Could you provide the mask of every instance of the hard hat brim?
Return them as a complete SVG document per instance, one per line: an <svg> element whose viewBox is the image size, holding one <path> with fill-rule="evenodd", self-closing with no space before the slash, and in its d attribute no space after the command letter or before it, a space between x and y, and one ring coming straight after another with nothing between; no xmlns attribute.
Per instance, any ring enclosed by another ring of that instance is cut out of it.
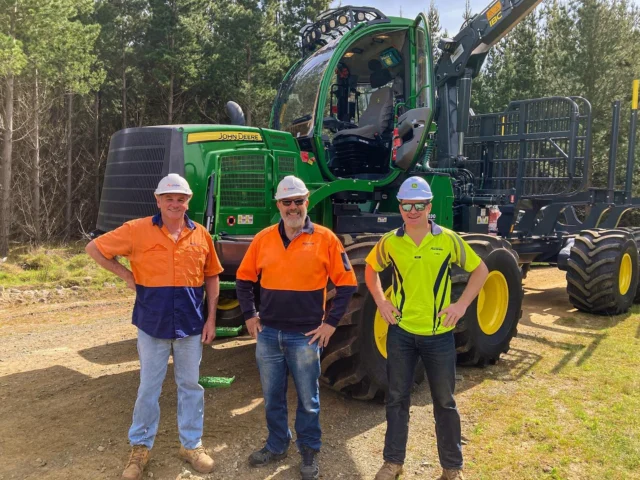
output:
<svg viewBox="0 0 640 480"><path fill-rule="evenodd" d="M280 196L276 195L275 198L274 196L275 200L280 200L288 198L303 196L305 196L309 194L309 193L308 189L306 192L301 192L295 193L288 195L282 195Z"/></svg>
<svg viewBox="0 0 640 480"><path fill-rule="evenodd" d="M433 196L428 197L426 196L404 197L396 196L397 200L422 200L426 201L434 199L433 198Z"/></svg>
<svg viewBox="0 0 640 480"><path fill-rule="evenodd" d="M193 194L192 192L185 192L184 190L172 189L170 190L163 191L159 191L153 192L156 194L154 195L158 195L171 194L169 193L176 194L182 194L190 196L194 195Z"/></svg>

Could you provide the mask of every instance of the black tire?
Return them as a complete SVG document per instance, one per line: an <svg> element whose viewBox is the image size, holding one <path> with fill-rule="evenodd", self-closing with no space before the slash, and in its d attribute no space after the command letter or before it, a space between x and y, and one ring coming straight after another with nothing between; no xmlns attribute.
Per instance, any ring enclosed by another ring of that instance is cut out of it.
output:
<svg viewBox="0 0 640 480"><path fill-rule="evenodd" d="M328 387L358 400L370 400L376 398L383 398L388 389L387 380L386 359L381 353L376 345L373 326L377 308L373 299L366 286L364 273L366 265L365 259L382 235L369 235L354 239L349 236L342 239L358 282L358 287L328 346L324 349L321 359L321 381ZM387 269L380 275L383 291L391 284L391 269ZM424 366L418 361L415 377L415 384L423 383L425 377ZM327 311L335 292L331 286L328 290Z"/></svg>
<svg viewBox="0 0 640 480"><path fill-rule="evenodd" d="M499 326L495 332L485 333L479 321L478 305L483 292L473 301L454 330L458 365L483 366L487 364L494 364L498 361L501 354L508 352L512 338L517 335L517 327L522 314L522 304L524 293L522 285L522 272L518 263L518 255L507 241L491 235L475 234L459 234L481 258L487 266L490 274L495 271L501 273L504 278L508 292L504 317L497 316L495 326ZM458 299L466 286L470 275L455 264L452 270L452 285L451 300L453 304ZM486 283L483 289L488 288Z"/></svg>
<svg viewBox="0 0 640 480"><path fill-rule="evenodd" d="M238 303L235 290L222 290L219 297L218 308L216 311L216 327L235 327L244 325L244 318L242 312ZM205 302L205 313L207 307Z"/></svg>
<svg viewBox="0 0 640 480"><path fill-rule="evenodd" d="M585 230L575 237L575 243L571 249L567 265L567 292L572 305L582 311L604 315L613 315L627 312L637 297L638 289L638 249L633 232L623 228L604 230ZM628 286L621 276L621 267L624 263L623 271L630 271L627 276Z"/></svg>

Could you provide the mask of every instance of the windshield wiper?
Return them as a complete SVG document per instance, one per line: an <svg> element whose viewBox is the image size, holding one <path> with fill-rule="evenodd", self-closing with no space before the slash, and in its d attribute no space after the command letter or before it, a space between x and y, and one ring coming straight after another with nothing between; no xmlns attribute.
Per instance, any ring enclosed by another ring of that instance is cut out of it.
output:
<svg viewBox="0 0 640 480"><path fill-rule="evenodd" d="M310 114L308 114L297 118L292 121L292 125L294 125L308 121L312 119L312 115Z"/></svg>

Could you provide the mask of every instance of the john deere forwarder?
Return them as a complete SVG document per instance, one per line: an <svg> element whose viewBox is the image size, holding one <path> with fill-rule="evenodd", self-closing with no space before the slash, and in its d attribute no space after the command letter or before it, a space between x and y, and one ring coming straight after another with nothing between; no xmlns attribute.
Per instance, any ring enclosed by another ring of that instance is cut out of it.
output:
<svg viewBox="0 0 640 480"><path fill-rule="evenodd" d="M277 182L290 173L303 179L311 191L309 212L313 221L331 228L343 242L360 281L359 288L322 358L322 379L329 387L362 399L370 399L386 388L386 326L364 284L364 258L383 233L402 225L394 194L407 175L423 175L434 189L433 221L462 233L488 265L490 273L482 291L455 330L459 364L480 365L496 362L516 333L523 297L522 278L532 262L552 262L567 271L569 301L580 310L609 315L626 311L634 301L638 286L638 245L635 232L616 228L622 214L640 203L630 195L634 142L631 138L625 191L613 190L620 104L615 104L608 189L588 189L591 136L590 103L581 97L556 97L512 102L503 113L469 116L471 81L479 72L489 49L538 4L540 0L498 0L468 22L455 38L440 42L441 56L434 68L428 26L422 14L415 21L387 16L373 8L347 6L325 12L302 30L302 56L285 77L275 100L269 129L246 127L240 109L229 111L235 125L180 125L125 129L112 135L96 232L106 232L129 220L156 212L153 190L161 177L172 171L186 176L194 192L189 215L209 228L225 270L218 324L232 326L243 322L235 296L234 274L254 234L280 219L273 198ZM453 267L449 284L454 300L463 289L469 275ZM501 212L493 235L489 234L489 215ZM383 273L385 288L391 288L391 271ZM589 215L578 217L577 207L587 207Z"/></svg>

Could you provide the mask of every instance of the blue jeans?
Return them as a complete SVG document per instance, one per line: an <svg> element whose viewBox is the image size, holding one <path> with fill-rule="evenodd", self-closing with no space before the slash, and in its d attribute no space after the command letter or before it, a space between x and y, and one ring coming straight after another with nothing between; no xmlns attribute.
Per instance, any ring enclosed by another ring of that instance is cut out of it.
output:
<svg viewBox="0 0 640 480"><path fill-rule="evenodd" d="M387 339L387 367L389 386L389 394L386 407L387 425L383 455L385 461L397 464L404 464L409 424L410 393L414 380L415 369L418 358L421 358L425 367L431 392L436 428L437 447L441 466L447 469L461 469L463 465L460 418L454 397L455 381L456 353L453 332L432 336L422 336L409 333L398 326L390 326Z"/></svg>
<svg viewBox="0 0 640 480"><path fill-rule="evenodd" d="M174 375L178 390L178 398L177 413L180 442L187 449L193 449L201 445L201 439L203 431L204 405L204 388L198 384L199 376L199 367L202 355L201 334L178 339L160 339L152 337L139 329L137 345L140 361L140 384L133 414L133 421L129 431L129 440L132 445L145 445L148 449L152 448L158 428L160 413L159 399L166 374L169 357L173 349Z"/></svg>
<svg viewBox="0 0 640 480"><path fill-rule="evenodd" d="M283 331L263 326L262 332L258 333L256 355L265 403L266 421L268 430L267 449L276 454L284 453L288 448L292 435L288 425L287 393L288 373L291 372L298 396L298 403L295 422L296 444L299 450L303 445L319 452L321 444L319 384L320 368L320 348L317 341L313 345L308 345L311 337L307 337L302 333Z"/></svg>

